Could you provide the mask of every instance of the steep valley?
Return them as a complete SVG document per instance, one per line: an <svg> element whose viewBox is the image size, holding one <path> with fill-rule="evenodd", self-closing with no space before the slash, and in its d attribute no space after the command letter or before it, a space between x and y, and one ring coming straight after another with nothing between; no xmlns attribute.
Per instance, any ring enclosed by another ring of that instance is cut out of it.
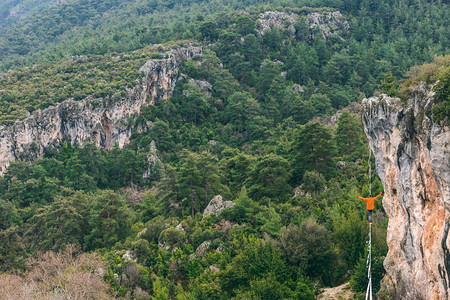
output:
<svg viewBox="0 0 450 300"><path fill-rule="evenodd" d="M447 1L395 0L366 1L312 0L257 0L229 1L145 0L135 1L101 0L39 1L41 6L31 9L31 1L7 0L0 10L0 39L0 153L0 299L280 299L365 298L368 283L367 262L370 238L372 296L378 299L447 299L450 291L449 217L450 203L450 12ZM375 201L369 227L366 203L357 198L371 194L382 197ZM21 16L14 16L14 11L22 8Z"/></svg>

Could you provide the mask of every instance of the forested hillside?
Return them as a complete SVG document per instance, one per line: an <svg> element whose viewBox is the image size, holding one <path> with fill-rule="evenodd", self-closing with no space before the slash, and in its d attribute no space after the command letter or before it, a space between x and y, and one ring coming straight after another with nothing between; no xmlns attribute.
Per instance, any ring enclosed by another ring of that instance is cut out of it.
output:
<svg viewBox="0 0 450 300"><path fill-rule="evenodd" d="M92 1L82 0L72 0L43 10L39 13L30 15L16 23L0 28L0 55L1 69L67 58L73 55L94 54L129 51L141 48L150 43L154 44L176 39L190 39L198 37L199 23L214 19L221 29L229 25L229 20L226 16L231 10L247 8L251 5L268 8L277 8L328 7L339 10L346 15L351 25L353 38L358 42L362 42L363 49L353 54L377 55L377 60L381 54L386 62L379 67L381 72L389 71L395 64L394 75L399 76L417 61L424 62L428 60L435 54L441 54L448 48L449 30L448 22L449 18L448 5L445 1L436 1L430 2L418 0L410 1L401 0L369 1L354 0L350 1L316 0L304 0L300 1L284 0L277 1L261 0L235 1L183 1L179 0L159 1L150 0L136 1L99 0ZM373 47L375 52L371 54L363 51Z"/></svg>
<svg viewBox="0 0 450 300"><path fill-rule="evenodd" d="M0 3L0 28L12 24L33 14L41 11L51 6L57 5L62 3L64 1L58 0L5 0Z"/></svg>
<svg viewBox="0 0 450 300"><path fill-rule="evenodd" d="M83 146L65 144L47 149L44 159L12 162L0 182L0 293L21 299L55 296L104 298L155 299L311 299L323 288L350 281L356 294L366 291L366 241L368 231L365 204L355 196L367 196L369 179L375 195L383 190L376 173L368 179L368 147L360 121L358 101L380 92L395 96L407 92L407 86L425 80L429 84L441 78L438 93L441 105L433 111L443 121L448 115L448 56L432 57L449 53L450 10L446 1L219 1L76 1L61 3L0 27L0 62L4 73L0 74L0 130L35 111L70 99L114 99L123 97L141 76L137 71L146 61L165 58L166 50L191 42L203 46L203 54L183 63L180 77L171 97L144 108L136 120L128 120L138 128L125 148L103 151L88 143ZM382 264L387 251L386 238L387 220L380 201L376 201L372 230L373 284L376 291L384 272ZM229 207L208 216L203 211L214 197L217 206L222 206L219 194ZM427 67L406 73L412 66L435 61Z"/></svg>

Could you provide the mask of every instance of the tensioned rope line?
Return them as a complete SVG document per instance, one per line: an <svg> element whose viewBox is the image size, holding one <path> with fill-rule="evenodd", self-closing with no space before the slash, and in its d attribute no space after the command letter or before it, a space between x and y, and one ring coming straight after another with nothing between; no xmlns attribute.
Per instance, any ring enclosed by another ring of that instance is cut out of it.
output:
<svg viewBox="0 0 450 300"><path fill-rule="evenodd" d="M372 288L371 267L371 222L369 222L369 230L368 251L368 255L366 264L368 271L368 276L369 282L367 287L365 300L372 300ZM368 184L369 194L371 197L371 152L370 143L368 147L369 153L369 157L368 161L369 169L369 173ZM368 125L369 131L370 129L371 117L371 102L369 99L369 106Z"/></svg>
<svg viewBox="0 0 450 300"><path fill-rule="evenodd" d="M367 263L368 273L368 277L369 281L368 286L366 292L366 298L364 299L368 300L368 299L372 300L372 287L371 268L371 223L369 223L369 234L368 253Z"/></svg>
<svg viewBox="0 0 450 300"><path fill-rule="evenodd" d="M369 158L368 161L369 172L368 185L369 195L371 195L371 156L372 152L370 147L370 143L368 143ZM369 111L368 120L369 128L370 130L371 120L371 102L369 99Z"/></svg>

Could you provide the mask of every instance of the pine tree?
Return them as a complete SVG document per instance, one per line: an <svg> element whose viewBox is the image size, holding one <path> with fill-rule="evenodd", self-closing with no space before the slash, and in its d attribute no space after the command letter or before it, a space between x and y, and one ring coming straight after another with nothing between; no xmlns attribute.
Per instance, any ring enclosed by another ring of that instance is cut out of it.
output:
<svg viewBox="0 0 450 300"><path fill-rule="evenodd" d="M356 159L362 156L364 151L363 146L364 136L361 122L358 117L345 110L339 117L335 136L336 144L337 144L338 154L346 159L350 159L351 160Z"/></svg>
<svg viewBox="0 0 450 300"><path fill-rule="evenodd" d="M335 157L336 149L335 142L330 130L319 123L308 123L300 128L298 132L297 137L293 144L292 153L294 164L293 182L297 184L300 182L305 171L314 170L324 175L326 179L331 178L336 172L335 163L333 159Z"/></svg>

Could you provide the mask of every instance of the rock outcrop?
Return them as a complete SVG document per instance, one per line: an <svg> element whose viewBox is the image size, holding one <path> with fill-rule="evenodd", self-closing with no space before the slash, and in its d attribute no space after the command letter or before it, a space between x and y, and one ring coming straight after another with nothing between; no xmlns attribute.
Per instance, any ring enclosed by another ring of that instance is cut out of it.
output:
<svg viewBox="0 0 450 300"><path fill-rule="evenodd" d="M147 155L147 161L148 165L147 169L143 174L143 178L147 178L145 179L151 178L152 175L160 170L164 170L164 165L157 155L157 149L156 144L154 140L152 140L150 144L150 148L149 151Z"/></svg>
<svg viewBox="0 0 450 300"><path fill-rule="evenodd" d="M261 13L258 20L259 24L258 31L260 35L264 35L264 31L274 28L285 29L289 32L291 39L295 36L297 29L295 25L300 22L304 22L307 27L310 31L310 37L311 39L315 38L314 33L317 29L319 31L323 39L326 40L332 36L340 36L339 33L347 33L350 28L348 21L345 18L339 11L327 12L323 13L317 12L312 12L306 15L306 19L305 17L295 13L291 13L276 11L266 11Z"/></svg>
<svg viewBox="0 0 450 300"><path fill-rule="evenodd" d="M205 209L203 213L203 218L207 216L214 215L218 216L217 215L222 211L227 208L230 208L235 206L237 204L230 201L223 201L221 195L217 195L210 201L208 205Z"/></svg>
<svg viewBox="0 0 450 300"><path fill-rule="evenodd" d="M363 107L359 103L355 102L352 102L347 106L338 110L337 112L330 116L321 116L315 117L310 121L320 123L325 126L328 127L333 127L337 126L337 121L338 123L339 118L344 111L347 111L353 114L360 116L362 112Z"/></svg>
<svg viewBox="0 0 450 300"><path fill-rule="evenodd" d="M294 26L299 20L300 16L296 14L276 11L267 11L260 14L259 22L260 24L258 31L260 35L264 35L264 31L269 30L273 28L284 29L286 26L292 37L295 34L296 30Z"/></svg>
<svg viewBox="0 0 450 300"><path fill-rule="evenodd" d="M364 108L363 119L364 127L375 157L377 172L383 184L385 192L383 200L383 205L389 217L387 240L389 250L384 263L386 275L382 282L382 289L379 294L386 299L448 299L450 290L450 241L449 237L450 221L450 129L433 122L431 111L434 100L434 93L428 88L421 86L415 88L413 97L406 101L384 95L367 99L362 102Z"/></svg>
<svg viewBox="0 0 450 300"><path fill-rule="evenodd" d="M209 249L212 242L211 240L208 240L203 242L197 247L196 252L196 254L200 257L205 257L207 254Z"/></svg>
<svg viewBox="0 0 450 300"><path fill-rule="evenodd" d="M143 76L134 88L127 91L127 96L123 98L113 96L102 99L87 98L81 101L67 100L54 107L36 111L24 120L16 121L13 125L6 127L0 125L0 174L4 173L10 162L19 159L33 161L42 157L46 149L50 147L58 148L60 144L64 142L73 145L82 145L86 142L92 142L102 149L108 150L115 146L122 147L128 143L132 133L137 130L133 122L140 113L142 106L153 105L156 101L169 98L173 91L177 82L182 61L201 54L202 50L200 47L189 46L168 51L165 59L153 59L148 61L140 68L139 73Z"/></svg>
<svg viewBox="0 0 450 300"><path fill-rule="evenodd" d="M212 84L206 81L199 80L195 80L191 78L189 81L189 83L198 87L199 87L201 91L205 94L206 98L209 99L213 90Z"/></svg>
<svg viewBox="0 0 450 300"><path fill-rule="evenodd" d="M336 34L339 31L347 32L350 28L349 24L347 21L339 11L333 11L335 12L323 13L325 14L319 13L312 13L307 15L306 21L311 30L319 29L323 38L325 40L332 36L340 36Z"/></svg>

